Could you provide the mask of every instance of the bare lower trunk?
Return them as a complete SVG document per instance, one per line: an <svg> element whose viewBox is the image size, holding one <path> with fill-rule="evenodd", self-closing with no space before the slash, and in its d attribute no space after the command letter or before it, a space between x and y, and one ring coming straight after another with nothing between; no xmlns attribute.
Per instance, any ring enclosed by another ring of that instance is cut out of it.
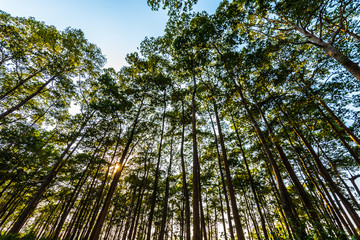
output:
<svg viewBox="0 0 360 240"><path fill-rule="evenodd" d="M139 120L139 118L143 104L144 98L143 98L140 105L139 109L136 115L130 135L127 142L120 159L119 162L120 167L119 168L115 173L115 174L112 181L107 195L102 209L98 217L98 219L94 227L94 229L89 239L92 240L96 240L99 238L104 221L109 208L112 197L115 191L121 174L121 170L123 169L123 164L128 152L134 136L136 127Z"/></svg>
<svg viewBox="0 0 360 240"><path fill-rule="evenodd" d="M263 229L264 237L265 239L269 239L267 232L265 221L264 217L262 213L258 197L254 182L249 167L245 153L242 145L243 145L239 134L233 118L232 117L233 123L233 125L235 129L236 137L237 135L238 144L240 148L242 154L246 169L250 182L250 184L256 205L256 207L260 216L261 225Z"/></svg>
<svg viewBox="0 0 360 240"><path fill-rule="evenodd" d="M165 123L166 107L166 90L164 93L164 97L163 104L164 102L163 113L160 139L158 151L158 155L156 167L154 184L153 191L151 197L151 203L149 216L148 221L147 240L150 240L151 236L151 232L153 219L154 215L156 199L157 197L158 185L160 170L160 163L161 159L162 149L164 134Z"/></svg>
<svg viewBox="0 0 360 240"><path fill-rule="evenodd" d="M235 225L236 230L238 239L241 240L245 240L239 213L236 200L235 193L231 177L230 169L227 156L227 151L223 137L221 125L219 117L216 103L214 103L214 108L216 120L218 131L221 149L225 172L226 178L226 182L228 187L230 198L231 208L232 208Z"/></svg>
<svg viewBox="0 0 360 240"><path fill-rule="evenodd" d="M192 201L193 213L193 239L191 240L201 240L200 219L200 207L199 203L200 195L200 190L199 181L200 183L199 166L200 166L199 161L198 154L196 126L196 103L195 99L196 91L196 82L195 73L193 69L193 77L194 89L192 95L192 129L193 151L193 197Z"/></svg>
<svg viewBox="0 0 360 240"><path fill-rule="evenodd" d="M162 240L164 239L165 231L167 216L168 203L169 195L169 188L171 173L172 164L173 154L173 139L171 139L170 152L170 160L168 170L168 175L166 181L165 197L164 198L163 209L162 216L161 227L158 240Z"/></svg>
<svg viewBox="0 0 360 240"><path fill-rule="evenodd" d="M184 156L184 148L185 120L184 106L184 102L182 99L182 124L181 143L180 155L181 159L182 177L183 188L185 213L186 238L184 239L189 240L191 240L190 223L191 225L190 218L190 206L189 195L186 178L186 172Z"/></svg>

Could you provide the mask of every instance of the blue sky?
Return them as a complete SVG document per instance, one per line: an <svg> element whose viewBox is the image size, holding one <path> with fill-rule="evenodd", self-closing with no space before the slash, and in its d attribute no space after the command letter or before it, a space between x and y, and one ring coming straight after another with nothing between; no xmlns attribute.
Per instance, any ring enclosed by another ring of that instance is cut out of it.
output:
<svg viewBox="0 0 360 240"><path fill-rule="evenodd" d="M118 70L126 64L125 59L126 54L136 51L141 42L146 36L155 37L162 35L168 17L165 11L152 11L147 5L146 0L42 0L0 0L0 9L14 16L27 17L32 16L37 20L42 21L49 25L54 25L57 29L62 30L69 26L73 28L81 29L89 41L100 47L107 60L106 67L112 67ZM205 11L213 13L221 0L198 0L198 4L193 9L197 11Z"/></svg>

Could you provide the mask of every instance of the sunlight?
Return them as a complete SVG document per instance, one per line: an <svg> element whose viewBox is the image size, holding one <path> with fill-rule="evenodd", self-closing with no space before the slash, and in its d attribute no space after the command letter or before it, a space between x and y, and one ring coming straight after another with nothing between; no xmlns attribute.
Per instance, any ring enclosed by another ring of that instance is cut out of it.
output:
<svg viewBox="0 0 360 240"><path fill-rule="evenodd" d="M114 169L115 167L115 172L119 170L118 169L120 168L120 165L117 163L116 162Z"/></svg>

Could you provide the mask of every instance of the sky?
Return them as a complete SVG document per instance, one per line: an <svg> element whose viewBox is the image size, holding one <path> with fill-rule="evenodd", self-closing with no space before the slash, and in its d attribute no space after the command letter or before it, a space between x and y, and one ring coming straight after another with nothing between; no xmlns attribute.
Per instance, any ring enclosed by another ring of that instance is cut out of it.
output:
<svg viewBox="0 0 360 240"><path fill-rule="evenodd" d="M7 12L13 16L26 17L34 17L36 20L45 22L48 25L53 25L59 30L63 30L67 27L70 27L82 30L89 42L96 44L100 48L107 59L106 67L112 67L118 70L126 64L125 58L128 53L135 52L140 45L141 41L146 37L155 37L163 35L167 19L167 12L163 10L157 11L151 11L145 0L0 0L0 10ZM198 4L194 8L195 11L207 11L209 14L215 12L216 8L219 4L221 0L198 0Z"/></svg>

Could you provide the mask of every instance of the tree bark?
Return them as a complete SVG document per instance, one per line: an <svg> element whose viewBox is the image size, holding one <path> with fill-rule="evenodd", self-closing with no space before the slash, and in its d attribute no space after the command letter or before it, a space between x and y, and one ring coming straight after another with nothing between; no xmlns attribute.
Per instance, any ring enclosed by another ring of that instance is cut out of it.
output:
<svg viewBox="0 0 360 240"><path fill-rule="evenodd" d="M135 133L136 128L142 108L144 100L144 96L143 98L138 111L135 118L131 132L120 159L119 162L119 169L116 171L110 186L109 190L102 208L97 221L92 232L89 239L92 240L98 240L101 232L102 226L103 226L106 215L109 208L112 197L116 189L122 170L124 166L122 166L131 144Z"/></svg>
<svg viewBox="0 0 360 240"><path fill-rule="evenodd" d="M219 169L221 180L221 184L223 189L225 200L226 205L227 215L229 226L230 236L232 240L235 240L231 217L231 210L229 202L228 197L227 189L225 179L222 168L220 152L218 145L218 141L215 129L215 126L211 117L210 115L210 118L212 125L214 136L215 143L217 155Z"/></svg>
<svg viewBox="0 0 360 240"><path fill-rule="evenodd" d="M233 125L234 127L238 142L238 145L242 154L243 159L245 164L246 169L250 182L251 189L254 196L254 198L258 212L260 216L260 218L261 224L265 239L269 239L267 231L266 226L265 220L263 215L261 209L257 193L253 179L252 175L251 174L246 156L242 145L243 145L237 128L234 121L233 116L232 117Z"/></svg>
<svg viewBox="0 0 360 240"><path fill-rule="evenodd" d="M154 184L153 190L151 198L151 203L149 216L148 221L147 238L145 239L150 240L151 236L152 223L153 219L156 201L157 195L159 177L160 165L162 150L162 145L164 134L165 123L166 113L166 91L164 91L164 96L163 103L164 105L163 110L162 125L161 129L159 146L158 151L158 155L156 168Z"/></svg>
<svg viewBox="0 0 360 240"><path fill-rule="evenodd" d="M220 187L219 185L218 187L219 195L220 207L222 216L222 220L224 232L225 239L228 239L227 236L226 226L225 221L224 212L222 198Z"/></svg>
<svg viewBox="0 0 360 240"><path fill-rule="evenodd" d="M182 124L181 141L180 152L181 164L182 172L182 176L183 190L185 206L185 220L186 232L186 236L185 240L191 240L191 234L190 223L191 225L190 216L190 204L188 188L186 178L186 172L184 156L184 149L185 121L184 101L182 98L182 120L181 118Z"/></svg>
<svg viewBox="0 0 360 240"><path fill-rule="evenodd" d="M163 206L162 218L160 231L158 240L162 240L164 239L166 223L167 219L168 200L169 198L169 188L171 173L172 164L173 154L173 137L172 135L170 146L170 160L167 174L166 185L164 201Z"/></svg>
<svg viewBox="0 0 360 240"><path fill-rule="evenodd" d="M227 65L227 61L217 46L214 46L221 58L224 64L227 73L231 79L234 85L235 89L240 95L240 99L255 130L259 138L262 145L264 151L271 165L274 174L276 178L277 184L279 188L282 207L289 221L291 227L294 232L296 239L301 239L307 236L306 232L298 217L295 209L289 194L283 181L281 176L280 171L274 158L267 144L259 126L254 118L246 100L242 90L240 86L236 82L234 77L230 70L229 70Z"/></svg>
<svg viewBox="0 0 360 240"><path fill-rule="evenodd" d="M192 201L193 213L193 236L192 240L201 240L200 219L200 208L199 204L200 198L200 188L199 184L200 180L200 171L199 167L200 167L198 155L196 125L196 89L197 89L195 73L194 69L192 70L193 80L193 87L194 87L192 95L192 129L193 151L193 197Z"/></svg>

